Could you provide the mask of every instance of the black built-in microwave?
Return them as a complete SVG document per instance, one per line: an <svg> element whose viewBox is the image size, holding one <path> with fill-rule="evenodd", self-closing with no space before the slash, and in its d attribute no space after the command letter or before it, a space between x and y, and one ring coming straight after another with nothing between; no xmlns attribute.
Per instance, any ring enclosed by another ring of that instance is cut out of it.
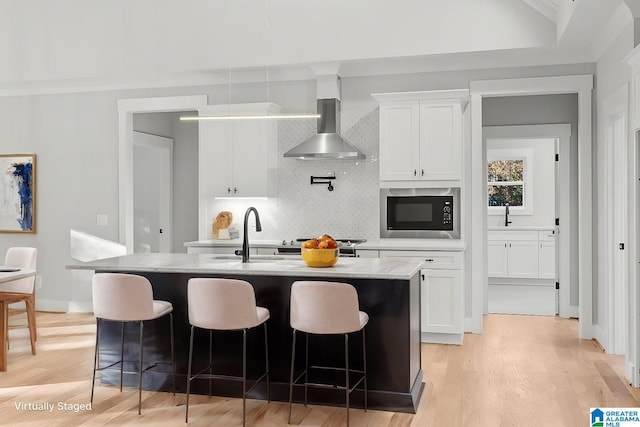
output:
<svg viewBox="0 0 640 427"><path fill-rule="evenodd" d="M381 237L440 238L456 239L460 237L458 213L458 189L382 189L381 194L381 227L380 231Z"/></svg>

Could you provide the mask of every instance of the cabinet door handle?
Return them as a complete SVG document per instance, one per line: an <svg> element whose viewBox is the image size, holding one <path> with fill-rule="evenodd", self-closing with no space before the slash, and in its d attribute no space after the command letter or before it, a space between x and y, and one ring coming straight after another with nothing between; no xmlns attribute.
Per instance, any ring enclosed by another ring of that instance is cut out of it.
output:
<svg viewBox="0 0 640 427"><path fill-rule="evenodd" d="M512 246L510 242L509 245L510 248Z"/></svg>
<svg viewBox="0 0 640 427"><path fill-rule="evenodd" d="M231 192L231 191L230 187L228 187L227 192L229 195Z"/></svg>
<svg viewBox="0 0 640 427"><path fill-rule="evenodd" d="M425 262L434 262L434 259L425 259Z"/></svg>
<svg viewBox="0 0 640 427"><path fill-rule="evenodd" d="M504 245L505 249L507 247L507 243L505 243Z"/></svg>
<svg viewBox="0 0 640 427"><path fill-rule="evenodd" d="M421 176L424 176L424 169L422 169L421 172Z"/></svg>
<svg viewBox="0 0 640 427"><path fill-rule="evenodd" d="M233 189L234 194L236 194L238 190L236 190L238 189L234 187L234 191Z"/></svg>
<svg viewBox="0 0 640 427"><path fill-rule="evenodd" d="M414 169L414 177L417 176L417 171L418 170Z"/></svg>

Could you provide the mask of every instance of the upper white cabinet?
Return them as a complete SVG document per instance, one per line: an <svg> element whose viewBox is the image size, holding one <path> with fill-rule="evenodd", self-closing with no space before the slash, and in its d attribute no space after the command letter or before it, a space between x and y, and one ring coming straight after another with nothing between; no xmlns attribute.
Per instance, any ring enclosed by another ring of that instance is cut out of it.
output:
<svg viewBox="0 0 640 427"><path fill-rule="evenodd" d="M257 119L249 120L199 120L199 149L200 201L208 200L214 197L276 197L277 185L277 124L275 120ZM274 103L255 103L253 104L216 105L202 107L199 111L200 116L213 115L250 115L276 113L281 109Z"/></svg>
<svg viewBox="0 0 640 427"><path fill-rule="evenodd" d="M462 157L462 120L463 112L468 100L468 90L449 90L441 91L393 93L383 93L371 95L380 103L380 183L388 182L392 185L420 187L439 186L459 186L461 179Z"/></svg>

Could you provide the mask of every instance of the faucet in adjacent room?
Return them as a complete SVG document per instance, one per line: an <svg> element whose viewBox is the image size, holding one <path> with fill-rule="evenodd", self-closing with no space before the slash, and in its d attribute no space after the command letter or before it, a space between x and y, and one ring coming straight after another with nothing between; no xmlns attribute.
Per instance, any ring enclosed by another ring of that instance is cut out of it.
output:
<svg viewBox="0 0 640 427"><path fill-rule="evenodd" d="M513 222L509 220L509 203L506 203L505 206L505 227L506 227Z"/></svg>
<svg viewBox="0 0 640 427"><path fill-rule="evenodd" d="M248 223L249 215L252 211L255 215L256 229L257 233L262 231L260 220L258 212L255 207L249 207L246 211L244 219L244 230L242 252L242 262L245 263L249 262L249 252L248 229Z"/></svg>

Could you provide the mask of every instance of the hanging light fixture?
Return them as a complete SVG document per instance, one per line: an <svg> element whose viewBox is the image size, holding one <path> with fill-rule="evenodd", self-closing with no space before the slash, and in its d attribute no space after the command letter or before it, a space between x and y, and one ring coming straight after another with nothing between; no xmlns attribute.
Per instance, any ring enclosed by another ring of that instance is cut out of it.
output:
<svg viewBox="0 0 640 427"><path fill-rule="evenodd" d="M322 116L317 113L288 113L260 114L233 114L230 112L225 115L184 116L179 119L183 121L224 120L249 120L258 119L262 120L267 119L317 119ZM231 105L231 60L229 57L228 74L228 104ZM266 80L267 102L269 102L269 67L267 64L266 71ZM265 26L268 31L269 27L268 18L268 11L267 0L264 0L265 8ZM231 29L231 15L230 10L232 2L228 1L228 20Z"/></svg>

